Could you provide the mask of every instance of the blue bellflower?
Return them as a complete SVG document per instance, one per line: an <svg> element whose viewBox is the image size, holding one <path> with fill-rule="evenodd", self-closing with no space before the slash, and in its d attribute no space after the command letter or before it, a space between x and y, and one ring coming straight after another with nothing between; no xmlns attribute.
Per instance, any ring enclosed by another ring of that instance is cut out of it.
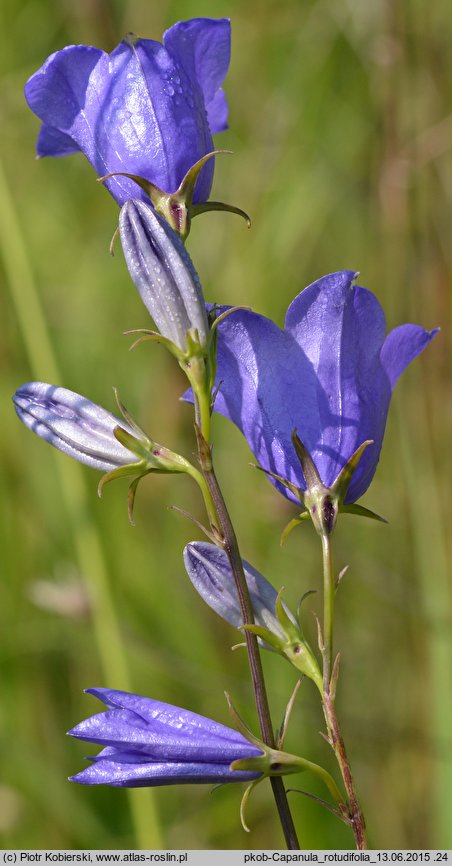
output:
<svg viewBox="0 0 452 866"><path fill-rule="evenodd" d="M77 45L69 46L51 55L25 85L25 95L30 108L43 121L37 144L37 156L63 156L81 150L100 175L121 171L144 177L166 192L175 192L187 172L200 158L214 150L212 135L227 128L227 105L221 85L228 69L230 57L230 24L228 19L197 18L176 24L163 34L163 44L131 36L122 41L110 55L92 46ZM145 195L132 180L123 177L113 177L106 181L107 188L120 205L133 196L144 199ZM207 201L213 177L213 161L209 161L202 169L195 188L194 203Z"/></svg>
<svg viewBox="0 0 452 866"><path fill-rule="evenodd" d="M94 688L86 690L101 700L108 709L83 721L69 732L72 737L105 746L95 758L90 758L93 764L70 779L88 785L103 784L120 787L136 787L194 783L199 784L251 781L260 777L262 773L243 770L232 770L229 765L236 760L260 757L264 753L250 742L239 732L190 711L155 700L121 691L103 688Z"/></svg>
<svg viewBox="0 0 452 866"><path fill-rule="evenodd" d="M379 458L392 391L400 375L412 360L430 343L436 332L411 324L400 325L387 335L383 310L374 295L366 289L355 285L356 274L351 271L342 271L322 277L299 294L288 308L284 331L265 316L239 309L224 319L218 328L217 394L214 409L229 418L244 434L261 467L282 477L305 490L306 484L292 440L294 428L310 455L325 486L330 488L355 451L367 440L374 440L365 450L352 477L344 503L353 503L363 495L372 480ZM278 482L273 482L290 500L296 497Z"/></svg>

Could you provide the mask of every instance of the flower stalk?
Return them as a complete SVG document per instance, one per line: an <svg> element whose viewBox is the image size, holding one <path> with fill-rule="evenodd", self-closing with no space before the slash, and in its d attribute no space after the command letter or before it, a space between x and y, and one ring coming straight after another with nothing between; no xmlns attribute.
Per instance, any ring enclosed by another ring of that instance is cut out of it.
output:
<svg viewBox="0 0 452 866"><path fill-rule="evenodd" d="M194 386L195 425L198 447L198 457L202 473L205 479L215 507L217 518L217 524L221 533L218 543L227 555L234 578L244 625L254 624L253 612L237 539L218 480L214 470L210 445L206 435L210 437L210 390ZM245 629L245 638L257 713L262 739L265 744L273 749L276 745L273 730L261 659L256 635ZM274 775L270 780L287 847L291 850L299 850L300 847L282 779Z"/></svg>
<svg viewBox="0 0 452 866"><path fill-rule="evenodd" d="M343 817L350 825L354 834L357 850L367 850L367 843L365 821L356 793L352 774L338 720L335 705L336 676L332 661L333 655L335 580L331 544L331 536L326 533L321 534L323 557L324 599L323 641L322 653L323 657L323 676L324 686L322 700L322 705L327 728L328 741L334 752L340 770L347 795L347 812L343 812Z"/></svg>

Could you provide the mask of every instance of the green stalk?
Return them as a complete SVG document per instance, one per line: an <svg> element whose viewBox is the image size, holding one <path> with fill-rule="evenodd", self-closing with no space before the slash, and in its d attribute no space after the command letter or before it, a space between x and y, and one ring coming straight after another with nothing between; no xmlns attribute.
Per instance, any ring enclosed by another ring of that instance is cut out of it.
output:
<svg viewBox="0 0 452 866"><path fill-rule="evenodd" d="M328 736L328 740L335 754L347 794L346 811L343 815L353 829L357 850L367 850L367 842L364 817L357 798L350 766L335 709L335 682L334 669L332 665L333 651L335 582L330 535L325 532L321 534L323 557L324 602L323 643L323 677L324 687L322 701Z"/></svg>
<svg viewBox="0 0 452 866"><path fill-rule="evenodd" d="M323 666L324 692L330 692L330 686L332 667L333 645L334 619L335 582L331 547L330 536L325 533L321 535L323 562L324 602L323 637L324 646L323 653L324 664Z"/></svg>
<svg viewBox="0 0 452 866"><path fill-rule="evenodd" d="M54 453L56 469L68 521L71 528L80 574L87 578L86 585L91 605L93 625L101 667L105 682L116 687L131 690L129 674L120 626L110 591L106 564L99 536L90 519L83 473L78 464ZM58 384L61 379L23 237L3 167L0 160L0 247L11 295L33 377L37 380L44 380ZM127 790L137 848L156 849L163 847L156 813L154 792L150 788L146 792Z"/></svg>

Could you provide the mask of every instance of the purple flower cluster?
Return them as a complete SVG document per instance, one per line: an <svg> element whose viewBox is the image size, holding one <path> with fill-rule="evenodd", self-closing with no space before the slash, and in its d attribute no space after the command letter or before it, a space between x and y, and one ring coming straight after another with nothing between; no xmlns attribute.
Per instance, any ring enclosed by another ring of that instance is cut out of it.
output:
<svg viewBox="0 0 452 866"><path fill-rule="evenodd" d="M369 441L343 494L346 504L354 503L366 492L377 467L393 388L402 372L437 333L412 324L403 324L386 335L385 317L376 296L356 284L355 271L341 271L322 277L300 293L288 307L284 330L262 315L239 308L215 323L218 332L210 331L212 318L229 308L215 308L207 313L199 279L181 239L131 179L116 175L105 182L121 209L120 232L128 270L159 332L144 332L144 336L162 340L176 356L192 383L202 382L205 414L209 415L212 382L216 368L215 411L227 417L242 431L261 468L275 476L271 481L289 498L308 487L294 442L316 481L317 486L330 490L357 450ZM100 175L123 172L146 179L166 194L176 191L190 168L213 149L212 135L227 128L227 106L221 86L230 62L230 27L228 19L199 18L173 25L163 36L163 44L129 36L110 55L92 46L70 46L53 54L29 80L24 91L29 105L42 122L37 148L39 156L62 156L81 150ZM107 710L79 723L69 734L104 747L88 768L71 778L79 783L129 787L250 781L262 778L260 758L265 752L240 733L190 711L122 691L100 688L87 690L106 704ZM132 493L140 477L153 471L196 471L186 460L149 440L123 408L127 424L78 394L46 383L32 382L20 387L13 398L17 414L24 424L62 452L113 477L133 475ZM245 576L255 617L254 631L265 645L290 657L292 637L302 661L297 667L324 688L317 661L302 638L301 630L271 584L245 561ZM244 622L230 563L224 551L209 543L194 542L185 548L185 567L198 592L221 617L240 629ZM213 161L208 159L197 178L193 203L206 203L212 186ZM248 759L245 769L231 769L233 762ZM294 486L291 492L277 478L286 480ZM188 375L195 367L199 378Z"/></svg>

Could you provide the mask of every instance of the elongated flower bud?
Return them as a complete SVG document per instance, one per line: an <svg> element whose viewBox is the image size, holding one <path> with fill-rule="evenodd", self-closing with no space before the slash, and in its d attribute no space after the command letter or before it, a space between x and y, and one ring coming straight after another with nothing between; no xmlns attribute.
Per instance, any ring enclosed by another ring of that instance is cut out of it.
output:
<svg viewBox="0 0 452 866"><path fill-rule="evenodd" d="M182 353L187 352L187 332L191 332L202 349L207 345L208 324L201 284L188 254L180 238L149 204L131 199L122 207L119 221L121 240L128 269L143 301L161 334L175 344Z"/></svg>
<svg viewBox="0 0 452 866"><path fill-rule="evenodd" d="M187 544L184 550L184 562L187 573L195 588L207 604L221 617L235 627L241 627L243 620L236 588L230 565L226 554L214 545L207 542L196 541ZM244 571L256 624L264 627L280 638L284 638L284 632L276 614L277 590L252 566L243 559ZM292 618L286 607L287 615Z"/></svg>
<svg viewBox="0 0 452 866"><path fill-rule="evenodd" d="M129 425L101 407L80 395L64 388L41 382L33 382L20 386L13 398L16 412L21 421L29 428L55 447L79 461L99 470L106 471L137 462L137 456L122 445L114 435L115 428L121 427L134 436L134 432Z"/></svg>

